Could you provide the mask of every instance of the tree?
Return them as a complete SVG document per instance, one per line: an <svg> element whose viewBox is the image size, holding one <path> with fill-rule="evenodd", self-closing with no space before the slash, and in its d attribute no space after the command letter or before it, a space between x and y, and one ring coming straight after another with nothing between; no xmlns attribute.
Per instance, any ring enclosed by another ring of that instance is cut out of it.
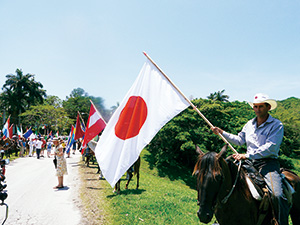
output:
<svg viewBox="0 0 300 225"><path fill-rule="evenodd" d="M45 126L47 127L48 131L53 130L51 131L55 131L59 130L61 134L68 134L63 131L67 131L74 122L74 120L70 119L67 115L66 111L61 107L56 107L52 105L48 105L47 104L43 105L31 106L30 109L20 115L21 116L23 117L23 125L26 127L31 127L35 130L39 132L42 127Z"/></svg>
<svg viewBox="0 0 300 225"><path fill-rule="evenodd" d="M111 114L109 109L108 111L104 106L104 102L103 98L99 97L89 96L89 97L93 102L97 109L100 113L105 121L107 122L110 118Z"/></svg>
<svg viewBox="0 0 300 225"><path fill-rule="evenodd" d="M275 110L271 111L271 115L276 118L277 118L283 123L284 127L284 137L283 142L281 145L281 149L283 154L290 157L296 157L300 155L300 99L294 98L296 97L292 97L282 101L278 101L278 106Z"/></svg>
<svg viewBox="0 0 300 225"><path fill-rule="evenodd" d="M112 115L120 105L120 103L118 102L115 104L117 105L111 106L110 110L111 112L110 111L111 115Z"/></svg>
<svg viewBox="0 0 300 225"><path fill-rule="evenodd" d="M68 96L64 102L63 100L63 107L67 113L70 118L76 120L77 116L77 113L80 112L84 121L87 121L89 114L90 104L91 104L89 100L88 95L83 89L79 88L75 89L73 89L69 97Z"/></svg>
<svg viewBox="0 0 300 225"><path fill-rule="evenodd" d="M190 172L194 166L198 156L194 149L197 144L203 152L212 151L220 151L224 143L218 136L213 134L206 122L190 107L189 107L171 120L159 131L147 147L151 155L147 158L152 167L156 167L161 175L169 175L169 170L187 167ZM233 134L238 134L249 120L255 117L255 113L247 102L225 102L202 99L195 99L192 102L214 126L217 126ZM282 107L289 104L279 102L278 109L270 112L272 116L281 120L281 118L276 115L280 113L287 118L283 119L285 133L283 141L281 145L280 154L290 157L299 157L300 151L300 126L298 125L300 121L300 115L299 111L300 100L294 101L288 106L291 113ZM243 153L246 151L246 145L241 146L234 146L238 152ZM288 119L287 114L291 114L294 119ZM228 154L232 154L232 150L228 150Z"/></svg>
<svg viewBox="0 0 300 225"><path fill-rule="evenodd" d="M223 91L213 92L215 93L210 93L209 97L208 95L207 98L214 101L228 102L229 97L228 95L224 95L225 89L221 90Z"/></svg>
<svg viewBox="0 0 300 225"><path fill-rule="evenodd" d="M110 115L109 111L105 109L104 104L104 100L100 97L89 96L87 92L86 92L81 88L75 88L77 89L73 89L69 97L64 101L63 102L63 106L66 111L71 119L76 119L77 117L77 112L80 112L84 121L86 122L88 120L89 112L91 104L90 100L92 100L98 111L99 111L106 121L108 121Z"/></svg>
<svg viewBox="0 0 300 225"><path fill-rule="evenodd" d="M44 104L49 105L51 105L55 107L53 108L58 108L62 107L62 100L57 96L48 95L44 100Z"/></svg>
<svg viewBox="0 0 300 225"><path fill-rule="evenodd" d="M23 75L22 69L16 69L16 75L10 74L6 75L7 79L2 87L3 93L1 93L1 100L2 106L11 116L11 123L17 124L20 122L18 116L27 109L31 106L43 103L44 97L46 97L46 91L42 89L43 85L39 82L35 81L33 74L29 74Z"/></svg>

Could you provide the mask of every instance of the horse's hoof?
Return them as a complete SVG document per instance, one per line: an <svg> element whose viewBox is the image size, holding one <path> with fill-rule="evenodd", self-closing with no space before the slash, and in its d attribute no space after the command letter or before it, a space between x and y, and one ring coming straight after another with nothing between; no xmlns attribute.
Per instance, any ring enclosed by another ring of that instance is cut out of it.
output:
<svg viewBox="0 0 300 225"><path fill-rule="evenodd" d="M113 190L113 194L114 193L118 195L120 194L120 191Z"/></svg>

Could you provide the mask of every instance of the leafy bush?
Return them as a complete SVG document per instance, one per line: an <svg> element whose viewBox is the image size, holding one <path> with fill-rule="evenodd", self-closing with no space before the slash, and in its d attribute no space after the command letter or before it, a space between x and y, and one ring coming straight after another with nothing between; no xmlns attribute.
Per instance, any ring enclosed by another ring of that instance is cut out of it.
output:
<svg viewBox="0 0 300 225"><path fill-rule="evenodd" d="M196 111L190 107L184 111L173 119L163 127L147 147L151 155L151 162L153 167L157 167L163 175L168 175L169 168L180 168L185 167L192 171L198 156L195 150L195 145L198 145L202 151L218 151L223 147L224 143L218 136L214 135L205 121L200 117ZM212 124L221 128L231 133L236 134L241 131L247 121L255 117L255 113L246 102L224 102L201 99L191 101ZM286 117L283 121L285 128L285 136L282 145L281 152L289 157L296 156L300 145L299 137L300 133L299 127L295 126L295 121L300 122L300 117L293 116L293 125L289 123ZM292 110L292 108L284 109L281 104L275 111L270 113L275 117L281 120L283 116L288 114L287 110ZM246 146L236 147L237 152L246 152ZM232 154L230 149L228 154Z"/></svg>

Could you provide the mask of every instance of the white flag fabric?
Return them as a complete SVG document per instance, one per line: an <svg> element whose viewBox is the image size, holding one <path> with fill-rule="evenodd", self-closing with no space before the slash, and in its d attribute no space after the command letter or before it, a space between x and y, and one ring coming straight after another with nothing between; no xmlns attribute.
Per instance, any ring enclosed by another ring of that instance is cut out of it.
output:
<svg viewBox="0 0 300 225"><path fill-rule="evenodd" d="M110 184L112 188L128 169L138 158L140 153L143 149L152 139L161 128L171 119L189 106L189 102L180 94L151 62L147 60L142 68L138 77L118 108L112 116L103 132L96 146L95 153L98 163L105 178Z"/></svg>

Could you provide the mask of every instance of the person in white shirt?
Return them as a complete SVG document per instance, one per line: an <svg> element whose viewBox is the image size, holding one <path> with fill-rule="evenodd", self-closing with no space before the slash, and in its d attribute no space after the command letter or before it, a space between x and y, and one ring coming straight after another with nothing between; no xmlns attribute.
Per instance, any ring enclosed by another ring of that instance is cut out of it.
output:
<svg viewBox="0 0 300 225"><path fill-rule="evenodd" d="M43 143L41 140L41 138L40 138L36 141L36 145L34 146L36 146L36 150L37 158L38 160L40 158L40 154Z"/></svg>
<svg viewBox="0 0 300 225"><path fill-rule="evenodd" d="M33 140L31 137L29 140L29 157L32 157L33 156L34 144Z"/></svg>
<svg viewBox="0 0 300 225"><path fill-rule="evenodd" d="M277 107L277 102L266 95L259 93L254 96L253 102L248 102L255 112L256 117L246 123L241 132L237 135L228 133L217 127L213 127L212 130L215 134L221 133L229 142L240 146L246 144L247 148L246 154L233 154L233 158L237 160L243 160L247 159L251 160L255 168L261 173L265 180L269 190L273 195L274 206L276 214L276 218L279 225L288 225L289 205L283 191L282 179L280 175L280 165L278 161L278 156L280 148L280 145L283 139L284 131L283 124L279 120L272 117L269 112Z"/></svg>

